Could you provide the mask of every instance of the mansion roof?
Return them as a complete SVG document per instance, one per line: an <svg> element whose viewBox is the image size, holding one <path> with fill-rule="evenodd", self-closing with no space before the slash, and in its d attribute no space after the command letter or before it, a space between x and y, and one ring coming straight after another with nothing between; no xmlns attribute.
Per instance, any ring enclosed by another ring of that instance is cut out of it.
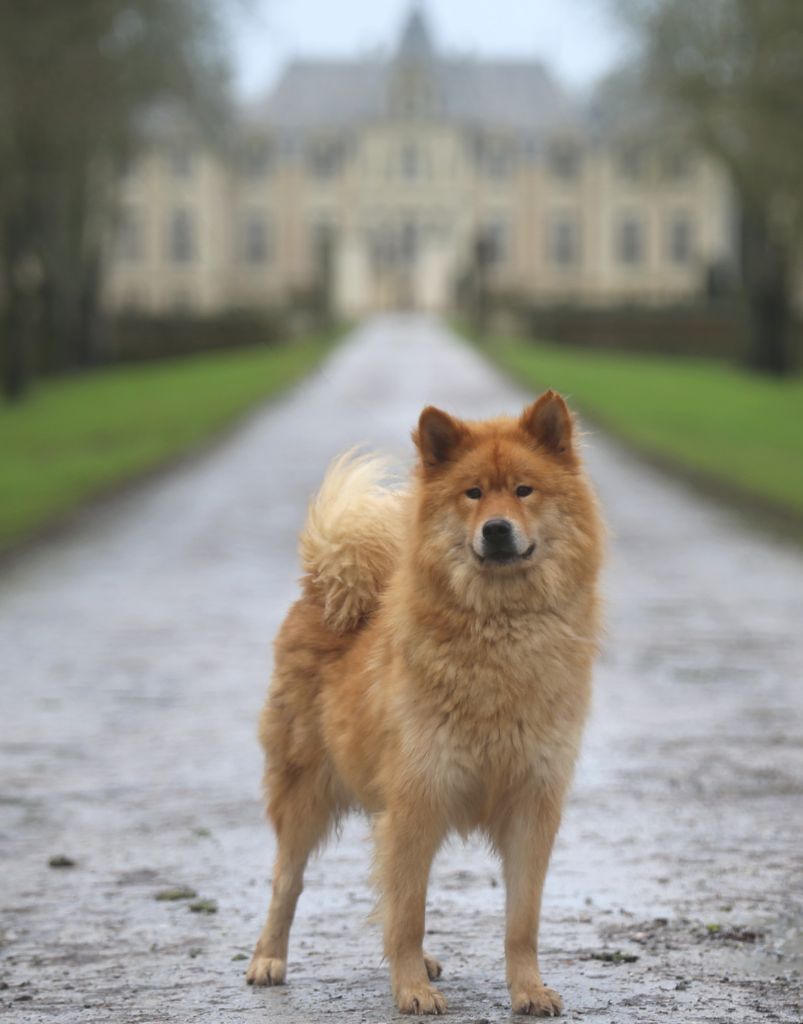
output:
<svg viewBox="0 0 803 1024"><path fill-rule="evenodd" d="M299 59L291 62L268 99L250 112L250 120L262 122L280 131L303 134L329 130L347 130L396 115L457 123L468 128L491 129L531 138L581 127L586 117L582 106L554 79L540 61L463 58L440 53L434 45L422 12L414 9L393 55L352 60Z"/></svg>

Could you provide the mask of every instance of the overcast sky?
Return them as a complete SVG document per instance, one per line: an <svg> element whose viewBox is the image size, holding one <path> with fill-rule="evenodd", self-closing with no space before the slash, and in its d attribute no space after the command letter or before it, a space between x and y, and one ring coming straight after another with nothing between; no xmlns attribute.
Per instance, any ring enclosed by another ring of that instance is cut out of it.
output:
<svg viewBox="0 0 803 1024"><path fill-rule="evenodd" d="M468 54L541 58L569 85L585 87L616 64L625 53L625 41L608 9L608 0L423 0L422 6L437 44L446 51ZM347 57L379 50L391 51L412 6L411 0L242 0L234 31L236 78L241 94L249 97L272 85L287 60L294 55Z"/></svg>

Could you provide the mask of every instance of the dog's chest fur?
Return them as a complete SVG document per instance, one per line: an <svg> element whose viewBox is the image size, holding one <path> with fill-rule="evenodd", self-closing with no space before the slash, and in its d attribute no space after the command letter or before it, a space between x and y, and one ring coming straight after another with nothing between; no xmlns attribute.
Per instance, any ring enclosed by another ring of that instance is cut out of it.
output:
<svg viewBox="0 0 803 1024"><path fill-rule="evenodd" d="M563 789L571 773L586 709L592 644L570 631L565 624L541 615L527 615L509 619L474 620L452 635L441 629L415 629L402 652L403 676L395 710L409 769L447 806L476 808L480 818L486 805L502 801L506 794L530 783Z"/></svg>

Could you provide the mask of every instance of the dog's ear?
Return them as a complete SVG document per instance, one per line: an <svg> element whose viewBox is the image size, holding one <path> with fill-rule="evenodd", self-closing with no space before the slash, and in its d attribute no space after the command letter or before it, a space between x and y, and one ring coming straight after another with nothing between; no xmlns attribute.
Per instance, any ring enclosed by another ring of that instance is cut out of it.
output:
<svg viewBox="0 0 803 1024"><path fill-rule="evenodd" d="M467 438L468 432L464 424L436 407L428 406L422 411L417 428L413 432L413 440L419 450L423 465L433 467L452 459L456 451Z"/></svg>
<svg viewBox="0 0 803 1024"><path fill-rule="evenodd" d="M552 455L567 461L574 460L573 439L573 423L572 416L562 396L552 390L548 390L522 412L519 425L538 445Z"/></svg>

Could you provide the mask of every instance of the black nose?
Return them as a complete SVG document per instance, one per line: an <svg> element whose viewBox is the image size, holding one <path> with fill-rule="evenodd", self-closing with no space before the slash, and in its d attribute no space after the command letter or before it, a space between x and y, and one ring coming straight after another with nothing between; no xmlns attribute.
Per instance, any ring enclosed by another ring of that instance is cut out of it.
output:
<svg viewBox="0 0 803 1024"><path fill-rule="evenodd" d="M484 523L482 529L482 533L485 540L497 543L508 541L512 536L512 524L507 519L501 518L493 518Z"/></svg>

